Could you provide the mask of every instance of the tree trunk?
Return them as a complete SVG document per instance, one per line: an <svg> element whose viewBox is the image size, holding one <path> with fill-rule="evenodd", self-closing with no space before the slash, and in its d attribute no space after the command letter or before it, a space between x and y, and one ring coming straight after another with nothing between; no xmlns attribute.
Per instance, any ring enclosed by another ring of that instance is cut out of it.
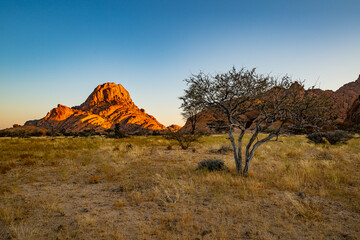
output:
<svg viewBox="0 0 360 240"><path fill-rule="evenodd" d="M247 147L247 149L245 159L245 165L243 171L243 175L245 175L247 174L249 170L250 164L254 156L254 154L257 148L261 146L263 144L269 141L274 137L276 137L276 135L275 134L271 134L265 138L261 140L256 142L253 146L250 152L249 148L250 150L250 141ZM257 137L258 133L255 132L253 136L254 137L255 133ZM255 141L255 138L254 139Z"/></svg>
<svg viewBox="0 0 360 240"><path fill-rule="evenodd" d="M238 138L238 147L237 156L237 160L239 164L239 172L237 173L242 173L242 140L245 133L245 130L241 129L241 131Z"/></svg>
<svg viewBox="0 0 360 240"><path fill-rule="evenodd" d="M194 134L195 132L195 126L196 122L195 124L195 118L194 120L195 116L191 116L189 119L191 126L191 132L189 133Z"/></svg>
<svg viewBox="0 0 360 240"><path fill-rule="evenodd" d="M241 163L239 163L239 161L238 157L236 144L232 133L233 129L233 127L231 126L228 133L229 135L229 136L233 149L234 158L236 167L236 171L238 174L241 173Z"/></svg>

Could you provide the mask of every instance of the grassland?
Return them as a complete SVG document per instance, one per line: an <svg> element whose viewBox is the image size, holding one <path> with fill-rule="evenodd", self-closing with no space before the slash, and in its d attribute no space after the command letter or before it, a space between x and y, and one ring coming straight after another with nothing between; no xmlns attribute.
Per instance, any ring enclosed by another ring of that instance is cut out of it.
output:
<svg viewBox="0 0 360 240"><path fill-rule="evenodd" d="M36 138L22 139L14 138L0 139L0 239L360 239L360 139L354 139L345 145L313 145L302 136L281 137L279 142L266 144L257 151L248 177L237 176L231 152L224 154L217 154L211 151L229 143L225 135L204 137L189 150L181 150L175 145L170 149L171 142L161 137L135 137L117 140L98 137L90 138ZM213 172L196 170L197 163L204 159L224 159L229 171Z"/></svg>

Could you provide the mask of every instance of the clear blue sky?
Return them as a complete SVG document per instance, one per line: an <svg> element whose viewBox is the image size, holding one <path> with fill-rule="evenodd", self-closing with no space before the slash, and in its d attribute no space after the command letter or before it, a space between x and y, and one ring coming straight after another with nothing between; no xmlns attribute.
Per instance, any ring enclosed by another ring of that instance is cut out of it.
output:
<svg viewBox="0 0 360 240"><path fill-rule="evenodd" d="M137 105L156 117L163 124L184 124L179 111L180 102L177 98L182 95L185 87L183 79L200 70L210 73L226 71L233 66L250 68L257 67L260 73L271 73L276 76L288 73L296 79L306 79L309 85L316 83L323 89L336 89L347 82L355 80L360 72L360 0L260 0L236 1L224 0L160 1L152 0L144 1L128 0L108 1L74 0L68 1L0 0L0 129L10 126L14 123L22 124L27 120L41 118L59 103L69 106L80 105L98 84L113 82L122 84L130 93L132 98Z"/></svg>

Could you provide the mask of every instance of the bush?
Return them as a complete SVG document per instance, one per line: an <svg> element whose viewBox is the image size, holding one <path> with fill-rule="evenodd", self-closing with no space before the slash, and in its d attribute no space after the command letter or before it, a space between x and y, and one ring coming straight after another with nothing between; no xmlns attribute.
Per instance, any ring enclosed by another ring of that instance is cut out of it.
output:
<svg viewBox="0 0 360 240"><path fill-rule="evenodd" d="M214 149L210 150L210 153L223 154L225 154L229 152L233 152L233 151L232 147L224 146L222 146L218 149Z"/></svg>
<svg viewBox="0 0 360 240"><path fill-rule="evenodd" d="M344 143L344 144L353 137L352 135L345 131L339 130L335 130L337 131L327 132L321 132L309 134L306 137L311 141L317 144L322 143L326 143L324 139L324 138L332 145L334 145L338 143Z"/></svg>
<svg viewBox="0 0 360 240"><path fill-rule="evenodd" d="M95 130L93 129L85 129L87 130L83 130L82 132L79 132L79 136L82 137L86 137L95 136L97 134Z"/></svg>
<svg viewBox="0 0 360 240"><path fill-rule="evenodd" d="M46 132L46 136L54 137L59 136L60 136L62 135L58 132L53 130L49 130Z"/></svg>
<svg viewBox="0 0 360 240"><path fill-rule="evenodd" d="M317 144L325 143L325 140L323 139L324 135L324 133L317 132L309 134L305 137L314 143Z"/></svg>
<svg viewBox="0 0 360 240"><path fill-rule="evenodd" d="M114 133L114 137L117 138L123 138L127 137L126 133L124 133L126 132L120 129L120 124L118 123L115 124Z"/></svg>
<svg viewBox="0 0 360 240"><path fill-rule="evenodd" d="M28 131L21 129L17 129L12 131L4 130L0 131L0 137L13 137L26 138L34 136L35 137L43 136L45 133L39 130Z"/></svg>
<svg viewBox="0 0 360 240"><path fill-rule="evenodd" d="M160 136L161 134L161 132L157 130L156 130L152 132L152 135L155 136Z"/></svg>
<svg viewBox="0 0 360 240"><path fill-rule="evenodd" d="M44 133L42 131L38 130L34 130L33 133L32 131L30 135L35 137L39 137L44 135Z"/></svg>
<svg viewBox="0 0 360 240"><path fill-rule="evenodd" d="M329 143L333 145L339 143L344 143L344 145L348 141L354 137L346 131L338 130L337 131L329 132L325 133L324 136Z"/></svg>
<svg viewBox="0 0 360 240"><path fill-rule="evenodd" d="M167 135L165 135L166 138L172 140L176 140L180 147L184 150L188 149L190 146L200 138L200 135L194 134L186 134L180 131L174 132L169 131Z"/></svg>
<svg viewBox="0 0 360 240"><path fill-rule="evenodd" d="M8 137L9 136L9 132L5 130L1 130L3 131L0 131L0 137Z"/></svg>
<svg viewBox="0 0 360 240"><path fill-rule="evenodd" d="M200 162L198 164L197 170L206 169L209 171L218 171L225 170L226 168L226 167L223 160L218 159L212 160L214 159L208 159Z"/></svg>
<svg viewBox="0 0 360 240"><path fill-rule="evenodd" d="M354 125L351 130L352 130L352 132L360 134L360 124L356 124L358 125Z"/></svg>
<svg viewBox="0 0 360 240"><path fill-rule="evenodd" d="M27 138L29 138L30 137L28 133L29 132L27 132L24 130L18 130L20 131L15 131L9 132L11 137Z"/></svg>

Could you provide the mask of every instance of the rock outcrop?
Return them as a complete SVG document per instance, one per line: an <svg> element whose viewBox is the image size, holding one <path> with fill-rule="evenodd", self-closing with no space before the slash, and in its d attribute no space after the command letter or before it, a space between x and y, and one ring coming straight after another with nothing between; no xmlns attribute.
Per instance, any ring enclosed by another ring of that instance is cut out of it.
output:
<svg viewBox="0 0 360 240"><path fill-rule="evenodd" d="M178 125L174 124L173 124L169 126L168 125L167 129L172 132L176 132L180 130L182 127Z"/></svg>
<svg viewBox="0 0 360 240"><path fill-rule="evenodd" d="M347 113L347 115L346 122L349 123L356 124L360 124L360 94L356 100L355 100L350 108Z"/></svg>
<svg viewBox="0 0 360 240"><path fill-rule="evenodd" d="M360 74L358 78L356 81L355 81L348 83L344 85L336 91L334 92L332 97L337 108L339 112L339 119L343 121L347 118L347 114L350 109L352 106L355 100L357 100L359 95L360 95Z"/></svg>
<svg viewBox="0 0 360 240"><path fill-rule="evenodd" d="M351 124L356 124L360 123L359 94L360 96L360 74L358 79L352 82L346 84L341 87L336 91L328 90L315 89L311 90L314 94L319 95L325 95L330 96L330 100L332 101L334 107L333 111L337 116L336 122L339 123L347 122ZM199 113L197 117L196 131L205 132L209 132L210 130L209 126L213 122L218 120L222 113L215 113L212 111L206 110ZM189 120L187 120L181 131L189 132L191 129L191 124ZM297 85L293 86L297 88Z"/></svg>
<svg viewBox="0 0 360 240"><path fill-rule="evenodd" d="M164 130L167 128L158 122L154 117L146 113L144 109L139 109L133 102L127 90L122 85L113 83L106 83L96 87L83 104L70 108L60 104L49 112L44 118L37 120L27 121L25 125L37 126L52 130L58 131L65 130L65 131L78 132L89 129L93 129L98 132L102 132L108 129L113 128L116 123L119 123L121 128L128 133L145 132Z"/></svg>

